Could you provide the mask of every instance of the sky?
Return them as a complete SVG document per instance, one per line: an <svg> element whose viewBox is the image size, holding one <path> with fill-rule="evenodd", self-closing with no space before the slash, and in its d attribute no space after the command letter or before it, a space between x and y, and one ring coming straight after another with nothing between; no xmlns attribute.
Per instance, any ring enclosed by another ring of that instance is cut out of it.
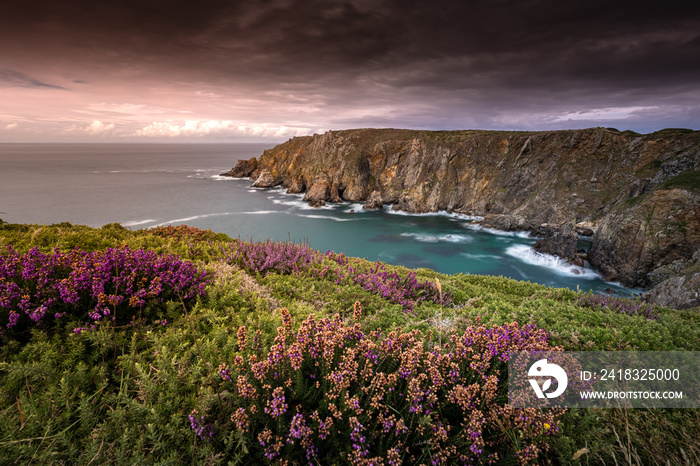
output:
<svg viewBox="0 0 700 466"><path fill-rule="evenodd" d="M381 127L445 130L455 129L552 130L603 126L646 133L669 127L700 129L700 2L655 1L543 0L425 1L403 0L201 0L186 2L158 0L37 0L0 2L0 142L264 142L339 129Z"/></svg>

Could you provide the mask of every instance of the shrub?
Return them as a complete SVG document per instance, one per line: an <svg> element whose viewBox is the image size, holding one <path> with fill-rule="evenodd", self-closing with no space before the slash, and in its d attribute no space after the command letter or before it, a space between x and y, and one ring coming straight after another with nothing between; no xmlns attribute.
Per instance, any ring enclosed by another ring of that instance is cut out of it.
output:
<svg viewBox="0 0 700 466"><path fill-rule="evenodd" d="M108 317L117 324L129 323L133 310L143 310L149 302L171 299L187 299L203 295L205 286L208 281L205 272L173 255L159 255L149 250L133 250L127 247L108 249L91 253L75 249L67 253L56 250L50 254L41 253L36 247L25 254L18 254L12 247L7 246L7 255L0 256L0 325L19 333L32 326L46 327L65 317L95 322ZM83 331L85 327L78 327L75 332Z"/></svg>
<svg viewBox="0 0 700 466"><path fill-rule="evenodd" d="M179 225L177 226L169 225L167 226L159 226L144 230L145 233L168 239L173 238L179 240L186 239L198 242L200 241L215 240L219 236L210 229L203 230L195 227L191 227L187 225Z"/></svg>
<svg viewBox="0 0 700 466"><path fill-rule="evenodd" d="M416 277L416 272L410 272L404 277L395 271L388 271L385 264L378 261L370 266L350 266L333 269L336 284L355 284L386 299L391 302L402 305L405 312L410 311L418 304L424 301L429 301L446 306L451 303L451 295L447 293L443 294L439 282L419 281ZM328 269L323 269L320 274L325 275Z"/></svg>
<svg viewBox="0 0 700 466"><path fill-rule="evenodd" d="M264 242L246 242L240 241L232 243L229 251L225 252L227 263L238 265L253 273L267 274L273 272L285 274L292 273L298 273L303 270L307 270L310 265L321 261L321 256L307 245L290 242L275 242L268 240Z"/></svg>
<svg viewBox="0 0 700 466"><path fill-rule="evenodd" d="M253 273L266 275L270 273L287 274L307 272L316 278L329 279L340 285L352 284L357 285L394 303L404 306L404 311L410 311L418 304L425 301L446 305L451 303L451 294L442 292L435 282L417 280L415 272L410 272L403 276L397 272L387 270L386 265L378 261L374 264L364 265L360 261L353 266L343 254L336 254L330 251L322 254L312 249L307 245L290 242L273 242L269 240L263 243L247 242L232 243L230 252L226 252L227 263L238 265ZM311 268L315 264L321 264L326 259L338 266L329 265Z"/></svg>
<svg viewBox="0 0 700 466"><path fill-rule="evenodd" d="M628 315L634 315L646 317L647 319L654 320L658 318L651 304L636 300L613 297L608 295L602 294L585 293L577 298L577 302L580 306L592 308L602 308L611 310Z"/></svg>
<svg viewBox="0 0 700 466"><path fill-rule="evenodd" d="M221 442L235 435L244 437L250 460L262 461L336 463L339 459L358 464L442 464L501 461L508 458L527 463L547 448L547 438L558 431L557 420L561 412L509 408L506 404L506 364L512 351L550 349L545 331L516 324L490 327L470 327L462 334L453 334L442 348L433 345L418 331L404 333L375 331L365 335L361 324L345 325L338 316L318 320L311 314L294 334L291 330L291 315L283 308L283 322L267 355L250 344L245 326L238 330L240 355L219 366L220 383L231 392L222 411L214 404L208 415L192 412L190 419L194 430L203 439ZM359 318L360 308L356 304L355 319Z"/></svg>

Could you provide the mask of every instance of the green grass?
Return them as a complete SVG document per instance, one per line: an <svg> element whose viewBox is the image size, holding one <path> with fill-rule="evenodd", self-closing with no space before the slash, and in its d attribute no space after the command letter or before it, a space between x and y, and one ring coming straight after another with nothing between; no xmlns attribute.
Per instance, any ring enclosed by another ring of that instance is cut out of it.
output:
<svg viewBox="0 0 700 466"><path fill-rule="evenodd" d="M144 231L130 231L114 223L98 229L64 223L48 226L0 224L0 254L8 243L19 251L81 248L92 251L122 245L178 254L216 273L206 292L190 311L191 324L176 301L161 303L169 324L116 330L101 324L95 332L76 335L67 330L49 335L36 329L27 344L8 339L0 340L0 464L244 464L248 446L235 434L211 443L199 439L191 429L187 415L193 411L216 410L220 399L228 396L211 374L222 361L231 361L238 353L236 329L245 324L251 338L257 329L261 347L271 346L282 321L280 307L287 307L295 326L312 313L319 318L337 315L351 322L354 302L362 303L362 324L369 330L419 330L437 339L470 326L511 323L532 324L551 333L551 343L567 350L607 350L700 351L700 313L655 307L659 320L620 314L607 309L582 307L576 303L577 292L503 278L472 275L443 275L427 269L417 269L418 280L438 280L454 297L454 305L442 307L432 303L420 303L413 314L403 312L401 307L355 285L338 285L333 281L304 275L250 274L235 265L221 264L222 250L232 239L211 232L193 241L198 232L163 237ZM562 419L562 431L552 440L549 451L537 461L543 464L668 464L700 464L700 409L630 410L570 410ZM387 266L388 270L407 275L408 268Z"/></svg>
<svg viewBox="0 0 700 466"><path fill-rule="evenodd" d="M667 180L662 185L662 187L667 189L674 188L680 188L695 192L700 192L700 170L690 170L683 172L678 175Z"/></svg>
<svg viewBox="0 0 700 466"><path fill-rule="evenodd" d="M693 134L698 133L692 129L682 128L666 128L652 133L653 136L674 137Z"/></svg>

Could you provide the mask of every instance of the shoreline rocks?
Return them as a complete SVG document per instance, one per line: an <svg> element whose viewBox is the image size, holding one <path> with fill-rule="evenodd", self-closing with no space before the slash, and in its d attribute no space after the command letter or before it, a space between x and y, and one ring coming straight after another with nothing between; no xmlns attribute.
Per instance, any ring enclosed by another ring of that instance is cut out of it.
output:
<svg viewBox="0 0 700 466"><path fill-rule="evenodd" d="M384 205L381 196L380 192L375 190L370 195L366 202L364 203L363 208L365 210L377 210L382 209Z"/></svg>
<svg viewBox="0 0 700 466"><path fill-rule="evenodd" d="M533 249L539 252L548 254L555 255L575 265L580 267L584 266L584 261L580 256L577 249L577 245L579 240L579 234L575 229L573 224L570 223L565 225L561 228L556 230L551 234L539 240L533 245Z"/></svg>
<svg viewBox="0 0 700 466"><path fill-rule="evenodd" d="M220 174L222 176L228 176L238 178L245 178L250 177L253 172L257 169L258 165L258 160L254 157L248 160L239 160L234 168L233 168L228 172Z"/></svg>

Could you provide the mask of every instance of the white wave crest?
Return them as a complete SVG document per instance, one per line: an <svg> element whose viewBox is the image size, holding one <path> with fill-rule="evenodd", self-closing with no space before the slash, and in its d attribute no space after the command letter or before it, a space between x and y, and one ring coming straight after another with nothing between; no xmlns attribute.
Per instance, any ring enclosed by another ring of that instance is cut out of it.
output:
<svg viewBox="0 0 700 466"><path fill-rule="evenodd" d="M160 223L155 226L161 226L168 225L174 223L185 222L205 218L230 215L233 213L231 212L224 212L222 213L215 213L199 215L183 218L176 219Z"/></svg>
<svg viewBox="0 0 700 466"><path fill-rule="evenodd" d="M216 174L215 175L211 175L209 178L215 181L237 181L242 179L240 178L236 178L228 176L224 176ZM200 173L196 174L200 176Z"/></svg>
<svg viewBox="0 0 700 466"><path fill-rule="evenodd" d="M448 242L453 243L466 243L472 241L472 238L467 235L434 235L415 233L401 233L401 236L414 238L416 241L428 243Z"/></svg>
<svg viewBox="0 0 700 466"><path fill-rule="evenodd" d="M298 216L300 217L316 219L322 219L335 221L340 222L353 221L357 221L357 219L347 219L321 215L305 214L299 214Z"/></svg>
<svg viewBox="0 0 700 466"><path fill-rule="evenodd" d="M460 255L468 259L473 260L489 261L500 260L501 256L490 254L478 254L465 252L461 252Z"/></svg>
<svg viewBox="0 0 700 466"><path fill-rule="evenodd" d="M354 211L353 213L367 212L368 211L363 209L364 204L362 203L352 203L348 205L347 206L346 210L347 212Z"/></svg>
<svg viewBox="0 0 700 466"><path fill-rule="evenodd" d="M601 278L599 274L590 269L573 265L566 261L556 256L551 255L538 252L527 245L514 245L506 248L505 253L526 263L533 265L547 268L560 275L571 276L587 279L592 279Z"/></svg>
<svg viewBox="0 0 700 466"><path fill-rule="evenodd" d="M127 227L142 225L144 224L156 222L156 220L154 219L147 219L145 220L139 220L129 221L121 223L122 226Z"/></svg>
<svg viewBox="0 0 700 466"><path fill-rule="evenodd" d="M331 205L327 205L319 207L311 207L308 203L301 200L278 199L270 197L270 200L275 204L279 205L283 205L293 207L302 210L330 209L334 207Z"/></svg>
<svg viewBox="0 0 700 466"><path fill-rule="evenodd" d="M422 213L412 213L399 210L392 210L392 206L385 205L384 208L387 212L393 215L410 216L427 217L432 216L447 217L451 219L458 220L468 220L472 221L477 220L482 220L484 217L474 216L453 212L441 211Z"/></svg>
<svg viewBox="0 0 700 466"><path fill-rule="evenodd" d="M479 224L470 223L466 223L462 225L468 229L476 231L483 231L494 235L512 237L516 237L528 239L534 238L531 236L529 231L508 231L500 230L483 226Z"/></svg>
<svg viewBox="0 0 700 466"><path fill-rule="evenodd" d="M236 213L235 215L256 215L275 214L286 214L286 212L283 212L271 210L262 210L258 211L249 211Z"/></svg>

